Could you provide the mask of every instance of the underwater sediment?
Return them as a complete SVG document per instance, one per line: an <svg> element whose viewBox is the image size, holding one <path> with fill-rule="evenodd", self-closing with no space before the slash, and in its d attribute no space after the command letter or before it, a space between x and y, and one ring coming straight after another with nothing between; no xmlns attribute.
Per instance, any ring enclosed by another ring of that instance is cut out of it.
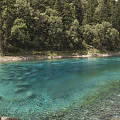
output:
<svg viewBox="0 0 120 120"><path fill-rule="evenodd" d="M0 116L7 116L12 117L19 118L23 120L35 120L52 119L50 120L57 119L82 119L82 117L80 115L85 115L84 111L88 113L87 110L88 106L93 107L93 103L104 98L114 91L119 90L119 82L120 76L119 78L120 68L120 57L112 57L110 58L95 58L73 59L50 60L38 61L32 61L24 62L8 63L0 64Z"/></svg>

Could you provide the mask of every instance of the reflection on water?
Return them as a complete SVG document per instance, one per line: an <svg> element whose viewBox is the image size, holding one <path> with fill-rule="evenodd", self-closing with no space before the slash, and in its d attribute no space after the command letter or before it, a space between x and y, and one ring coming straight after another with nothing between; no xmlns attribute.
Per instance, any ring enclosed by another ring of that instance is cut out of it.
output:
<svg viewBox="0 0 120 120"><path fill-rule="evenodd" d="M118 57L112 57L110 58L100 58L78 59L64 59L52 61L25 62L14 63L0 64L0 114L2 115L14 117L19 117L23 119L29 120L33 117L35 120L39 120L41 115L42 116L44 115L48 112L50 112L62 109L65 107L69 107L72 103L77 102L81 103L80 102L84 101L84 97L95 91L100 87L106 83L106 82L118 80L120 77L119 78L120 68L120 58Z"/></svg>

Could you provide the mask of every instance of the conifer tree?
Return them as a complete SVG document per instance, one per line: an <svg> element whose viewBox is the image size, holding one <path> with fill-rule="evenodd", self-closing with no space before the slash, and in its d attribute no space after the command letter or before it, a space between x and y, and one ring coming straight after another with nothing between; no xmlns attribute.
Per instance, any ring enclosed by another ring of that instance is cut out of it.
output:
<svg viewBox="0 0 120 120"><path fill-rule="evenodd" d="M115 0L111 0L111 4L110 2L111 6L111 17L110 21L115 29L117 25L117 19L118 15L119 15L117 10L118 10L117 6L117 2Z"/></svg>
<svg viewBox="0 0 120 120"><path fill-rule="evenodd" d="M63 9L63 5L62 0L56 0L54 7L55 10L59 12L59 15L62 15Z"/></svg>
<svg viewBox="0 0 120 120"><path fill-rule="evenodd" d="M83 15L83 10L81 0L76 0L74 1L75 11L75 15L80 25L82 25Z"/></svg>
<svg viewBox="0 0 120 120"><path fill-rule="evenodd" d="M117 12L117 18L116 22L116 24L117 22L116 27L119 31L120 33L120 0L117 0L117 9L116 7L117 11L116 14Z"/></svg>
<svg viewBox="0 0 120 120"><path fill-rule="evenodd" d="M0 1L0 53L2 53L2 14L1 16L2 12L3 1Z"/></svg>
<svg viewBox="0 0 120 120"><path fill-rule="evenodd" d="M64 4L63 15L63 24L65 27L65 29L69 29L69 28L71 24L75 18L75 8L73 3L66 3Z"/></svg>
<svg viewBox="0 0 120 120"><path fill-rule="evenodd" d="M93 17L95 16L93 16L96 8L98 4L97 0L88 0L87 3L84 14L84 17L83 24L89 24L93 22L94 22L94 18Z"/></svg>
<svg viewBox="0 0 120 120"><path fill-rule="evenodd" d="M104 21L110 22L111 13L110 0L98 0L98 7L96 9L94 16L95 21L99 23L103 22Z"/></svg>

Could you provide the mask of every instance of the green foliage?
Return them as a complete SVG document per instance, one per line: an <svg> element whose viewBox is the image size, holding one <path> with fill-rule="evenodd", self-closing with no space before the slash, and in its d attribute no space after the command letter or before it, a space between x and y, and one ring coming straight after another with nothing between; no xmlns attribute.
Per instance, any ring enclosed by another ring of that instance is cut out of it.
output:
<svg viewBox="0 0 120 120"><path fill-rule="evenodd" d="M49 9L46 11L47 17L47 22L49 26L47 29L48 29L48 34L49 44L52 46L50 46L52 49L57 48L59 48L61 44L61 38L63 30L63 28L62 17L59 17L57 11L55 10Z"/></svg>
<svg viewBox="0 0 120 120"><path fill-rule="evenodd" d="M75 16L79 23L79 25L82 25L83 17L83 9L81 0L74 0L73 2L75 9Z"/></svg>
<svg viewBox="0 0 120 120"><path fill-rule="evenodd" d="M120 49L120 14L119 16L120 10L120 0L117 1L113 0L0 0L0 49L1 53L9 53L18 51L24 53L27 51L51 51L70 51L68 50L77 51L89 51L93 49L100 51L116 51Z"/></svg>
<svg viewBox="0 0 120 120"><path fill-rule="evenodd" d="M67 3L64 5L63 12L63 23L65 27L65 29L69 29L70 24L72 23L75 18L75 9L73 3L69 3L71 4Z"/></svg>
<svg viewBox="0 0 120 120"><path fill-rule="evenodd" d="M79 46L79 40L80 42L79 38L80 40L79 33L79 23L77 19L75 19L72 23L69 30L66 31L66 35L68 38L68 40L69 48L73 49L76 49L77 46ZM76 48L74 48L74 47L75 47ZM78 49L78 48L77 47L77 49Z"/></svg>
<svg viewBox="0 0 120 120"><path fill-rule="evenodd" d="M59 12L59 15L62 15L64 5L62 0L56 0L54 7L55 10Z"/></svg>
<svg viewBox="0 0 120 120"><path fill-rule="evenodd" d="M13 26L11 29L11 37L10 44L17 47L21 48L25 48L23 49L27 48L27 43L30 39L30 36L28 30L27 32L27 27L25 22L22 18L18 18L14 21Z"/></svg>
<svg viewBox="0 0 120 120"><path fill-rule="evenodd" d="M85 6L85 9L83 22L84 26L86 24L90 24L94 22L94 16L93 18L95 10L97 5L98 5L98 1L96 0L88 0L88 1Z"/></svg>
<svg viewBox="0 0 120 120"><path fill-rule="evenodd" d="M112 28L112 25L108 22L102 22L101 24L97 24L92 26L90 25L88 25L84 26L83 31L83 37L87 44L93 46L97 49L101 50L102 51L113 51L117 49L119 49L120 41L119 37L119 33L116 29Z"/></svg>

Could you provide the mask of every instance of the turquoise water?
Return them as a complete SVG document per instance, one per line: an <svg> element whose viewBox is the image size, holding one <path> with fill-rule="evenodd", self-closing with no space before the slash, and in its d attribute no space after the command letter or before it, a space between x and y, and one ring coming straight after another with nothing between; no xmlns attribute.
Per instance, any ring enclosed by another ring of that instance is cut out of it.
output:
<svg viewBox="0 0 120 120"><path fill-rule="evenodd" d="M50 60L40 61L24 62L10 63L0 64L0 115L8 116L13 117L18 117L22 119L29 120L40 120L41 117L45 116L49 112L53 112L58 111L64 108L74 105L74 103L82 103L84 100L85 96L87 96L91 94L89 93L94 93L98 88L102 86L106 83L112 81L114 81L120 79L120 57L112 57L110 58L98 58L72 59Z"/></svg>

